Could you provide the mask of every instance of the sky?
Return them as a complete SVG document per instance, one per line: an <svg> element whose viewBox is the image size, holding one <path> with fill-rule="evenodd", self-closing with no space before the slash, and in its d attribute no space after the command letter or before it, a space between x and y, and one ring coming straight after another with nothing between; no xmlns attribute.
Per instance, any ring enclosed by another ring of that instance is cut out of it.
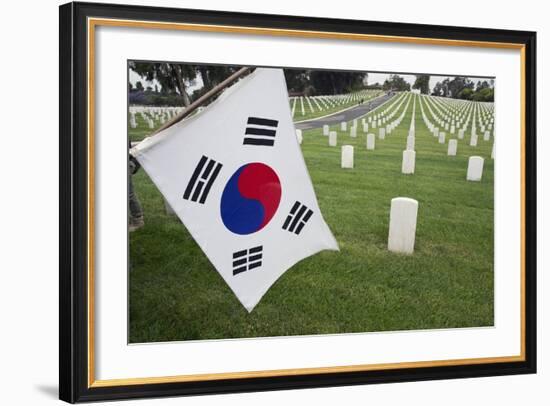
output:
<svg viewBox="0 0 550 406"><path fill-rule="evenodd" d="M378 81L381 85L392 73L385 73L369 72L368 77L368 85L377 83ZM134 87L137 81L141 81L144 87L151 86L153 89L155 84L160 86L156 80L152 82L146 81L133 71L130 69L129 79ZM452 76L439 76L431 75L430 80L430 91L432 91L436 83L448 78L452 79ZM203 83L199 74L197 80L192 83L188 83L188 90L191 92L202 87ZM415 79L415 74L398 74L413 86ZM473 81L476 86L478 81L489 80L485 78L468 77Z"/></svg>

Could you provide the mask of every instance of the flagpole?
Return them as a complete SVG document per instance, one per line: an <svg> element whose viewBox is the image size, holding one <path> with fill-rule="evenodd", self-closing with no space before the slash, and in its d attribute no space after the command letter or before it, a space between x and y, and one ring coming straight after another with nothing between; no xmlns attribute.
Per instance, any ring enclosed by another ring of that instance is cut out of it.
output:
<svg viewBox="0 0 550 406"><path fill-rule="evenodd" d="M249 73L252 68L248 67L243 67L228 77L217 85L201 96L176 116L172 119L164 124L151 134L152 135L156 134L168 128L186 118L198 108L229 86L236 80Z"/></svg>

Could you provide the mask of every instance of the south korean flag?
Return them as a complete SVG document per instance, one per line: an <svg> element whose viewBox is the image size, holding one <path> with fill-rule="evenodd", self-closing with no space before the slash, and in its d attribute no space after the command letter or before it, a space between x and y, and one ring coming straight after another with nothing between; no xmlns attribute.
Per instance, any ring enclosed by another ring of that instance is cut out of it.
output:
<svg viewBox="0 0 550 406"><path fill-rule="evenodd" d="M201 112L145 140L132 149L131 154L135 156L214 266L247 310L251 311L274 282L287 270L301 260L322 250L338 250L338 245L321 214L310 178L295 134L284 75L281 69L259 69L226 90L217 100Z"/></svg>

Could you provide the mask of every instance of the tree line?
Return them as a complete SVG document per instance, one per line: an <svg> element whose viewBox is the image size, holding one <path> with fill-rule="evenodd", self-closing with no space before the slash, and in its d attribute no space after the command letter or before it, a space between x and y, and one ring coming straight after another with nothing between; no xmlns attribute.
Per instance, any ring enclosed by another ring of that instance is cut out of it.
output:
<svg viewBox="0 0 550 406"><path fill-rule="evenodd" d="M421 93L436 96L467 100L490 102L494 102L494 79L478 81L477 86L469 77L457 76L451 79L446 77L444 80L437 82L431 92L429 88L430 75L416 75L416 80L412 87L414 89L419 89Z"/></svg>
<svg viewBox="0 0 550 406"><path fill-rule="evenodd" d="M239 69L235 66L209 65L196 65L166 62L158 63L131 61L128 67L146 81L159 83L153 87L144 87L142 81L137 81L135 86L129 83L129 96L131 104L159 105L173 105L186 106ZM284 69L289 96L337 95L365 89L378 89L386 91L410 91L412 86L402 76L395 74L390 75L383 83L368 84L368 72L298 69ZM479 81L476 87L469 78L458 76L452 79L446 79L436 84L431 94L437 96L457 98L469 100L494 101L494 81ZM417 89L423 94L430 94L430 75L416 75L415 81L412 88ZM191 90L198 79L203 81L203 86Z"/></svg>

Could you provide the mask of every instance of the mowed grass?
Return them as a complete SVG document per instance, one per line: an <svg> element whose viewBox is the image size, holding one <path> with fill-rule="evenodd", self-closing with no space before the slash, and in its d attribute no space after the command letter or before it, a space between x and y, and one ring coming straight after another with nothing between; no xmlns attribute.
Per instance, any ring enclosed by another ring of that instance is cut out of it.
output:
<svg viewBox="0 0 550 406"><path fill-rule="evenodd" d="M287 271L271 288L251 314L244 309L177 218L166 214L162 197L142 169L133 179L144 209L146 226L130 235L130 342L138 342L319 334L487 326L493 325L493 162L490 158L492 141L486 142L480 136L477 148L468 147L469 133L459 143L457 157L446 157L447 143L440 145L423 124L418 101L416 108L416 171L414 175L401 175L401 159L412 114L412 101L407 114L399 127L383 140L376 139L376 151L366 151L366 136L359 125L357 139L339 131L338 147L331 148L320 130L305 131L302 149L323 215L339 243L340 252L325 251L304 260ZM411 256L392 253L387 250L390 200L398 195L418 199L419 205L415 252ZM466 182L467 158L473 154L485 157L483 180L479 182ZM355 169L340 169L341 145L355 145Z"/></svg>

